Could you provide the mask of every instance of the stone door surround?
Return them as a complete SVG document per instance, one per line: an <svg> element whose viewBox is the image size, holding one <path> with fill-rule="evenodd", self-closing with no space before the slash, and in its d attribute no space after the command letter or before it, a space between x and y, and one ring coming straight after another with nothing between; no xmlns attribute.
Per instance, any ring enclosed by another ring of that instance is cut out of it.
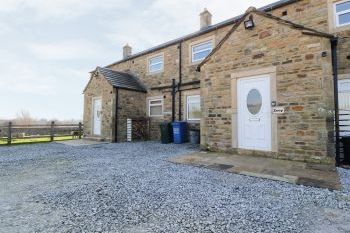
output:
<svg viewBox="0 0 350 233"><path fill-rule="evenodd" d="M266 75L270 75L270 93L271 101L277 101L276 77L277 68L274 66L270 67L254 69L245 69L237 71L231 74L231 92L232 124L232 149L238 149L238 117L237 96L237 80L241 78L245 78L255 76ZM271 118L271 141L272 143L271 148L271 152L278 152L278 140L277 119L277 115L272 113Z"/></svg>

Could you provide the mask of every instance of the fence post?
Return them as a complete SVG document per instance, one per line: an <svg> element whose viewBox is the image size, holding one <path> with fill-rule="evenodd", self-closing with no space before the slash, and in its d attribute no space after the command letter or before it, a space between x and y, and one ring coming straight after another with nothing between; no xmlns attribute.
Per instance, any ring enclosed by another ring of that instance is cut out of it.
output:
<svg viewBox="0 0 350 233"><path fill-rule="evenodd" d="M54 141L54 123L56 122L52 121L51 123L50 134L50 140L51 142Z"/></svg>
<svg viewBox="0 0 350 233"><path fill-rule="evenodd" d="M9 122L8 125L8 131L7 144L10 145L11 145L12 141L12 122Z"/></svg>
<svg viewBox="0 0 350 233"><path fill-rule="evenodd" d="M82 137L82 124L83 123L79 122L79 139L83 138Z"/></svg>

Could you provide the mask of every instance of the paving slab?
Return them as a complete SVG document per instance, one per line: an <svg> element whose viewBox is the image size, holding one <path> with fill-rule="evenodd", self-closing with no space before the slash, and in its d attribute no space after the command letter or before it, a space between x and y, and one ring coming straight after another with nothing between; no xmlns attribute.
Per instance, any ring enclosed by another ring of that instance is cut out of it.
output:
<svg viewBox="0 0 350 233"><path fill-rule="evenodd" d="M55 142L61 144L62 144L70 146L84 146L100 144L105 144L109 142L105 142L90 140L80 139L79 140L75 140L59 141Z"/></svg>
<svg viewBox="0 0 350 233"><path fill-rule="evenodd" d="M327 188L333 190L340 190L341 188L340 180L335 166L324 164L315 164L296 161L283 160L270 158L242 155L237 155L220 153L206 152L197 152L191 154L169 158L170 162L190 165L198 167L202 167L214 170L219 170L227 172L250 176L263 178L280 181L296 184L321 188Z"/></svg>

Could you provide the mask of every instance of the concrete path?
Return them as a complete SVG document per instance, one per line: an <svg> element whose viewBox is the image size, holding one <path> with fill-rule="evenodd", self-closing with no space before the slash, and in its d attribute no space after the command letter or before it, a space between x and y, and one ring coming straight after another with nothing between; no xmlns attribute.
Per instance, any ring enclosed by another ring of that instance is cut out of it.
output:
<svg viewBox="0 0 350 233"><path fill-rule="evenodd" d="M62 144L70 146L85 146L99 144L105 144L109 142L105 142L90 140L80 139L79 140L75 140L59 141L55 142L61 144Z"/></svg>
<svg viewBox="0 0 350 233"><path fill-rule="evenodd" d="M334 165L313 164L301 162L275 159L251 156L204 152L197 152L193 154L169 158L169 161L175 163L191 165L216 170L222 170L228 172L239 174L275 180L291 183L322 188L328 188L334 190L339 190L341 187L339 178Z"/></svg>

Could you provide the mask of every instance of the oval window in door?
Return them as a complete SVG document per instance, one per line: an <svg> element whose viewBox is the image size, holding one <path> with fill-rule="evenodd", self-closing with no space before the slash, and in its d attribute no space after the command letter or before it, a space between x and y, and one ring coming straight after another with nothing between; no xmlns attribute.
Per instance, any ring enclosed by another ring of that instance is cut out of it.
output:
<svg viewBox="0 0 350 233"><path fill-rule="evenodd" d="M251 89L248 94L247 97L247 107L249 112L253 115L255 115L259 113L261 109L262 105L262 97L260 93L257 89Z"/></svg>

